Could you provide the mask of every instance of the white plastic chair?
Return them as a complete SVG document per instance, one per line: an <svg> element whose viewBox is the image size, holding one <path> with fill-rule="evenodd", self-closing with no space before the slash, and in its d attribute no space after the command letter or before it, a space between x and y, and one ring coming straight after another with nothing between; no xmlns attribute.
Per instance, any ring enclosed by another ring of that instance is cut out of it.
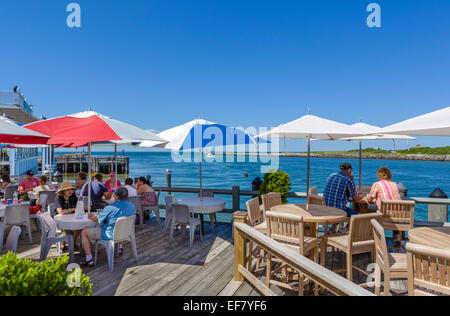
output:
<svg viewBox="0 0 450 316"><path fill-rule="evenodd" d="M6 244L6 250L7 252L11 251L13 253L17 253L18 243L22 230L20 227L16 226L14 226L10 231Z"/></svg>
<svg viewBox="0 0 450 316"><path fill-rule="evenodd" d="M0 250L3 249L3 244L4 234L6 227L13 226L25 226L27 227L30 244L32 244L32 238L30 221L29 208L29 203L24 203L22 204L7 206L5 210L5 214L4 221L0 223Z"/></svg>
<svg viewBox="0 0 450 316"><path fill-rule="evenodd" d="M42 228L41 243L40 257L40 261L44 261L46 259L51 248L55 244L57 244L57 251L59 255L60 251L62 242L68 243L69 247L70 258L70 262L75 262L74 253L74 242L73 235L64 233L58 232L57 228L57 224L51 216L49 211L44 213L36 214Z"/></svg>
<svg viewBox="0 0 450 316"><path fill-rule="evenodd" d="M114 269L114 265L115 245L121 243L125 241L130 241L133 255L137 263L138 257L135 238L135 226L136 216L131 216L129 217L124 217L118 219L115 225L113 236L113 240L109 241L105 240L101 240L97 241L95 247L95 251L94 264L97 264L98 245L104 246L107 252L108 261L110 272L112 273Z"/></svg>
<svg viewBox="0 0 450 316"><path fill-rule="evenodd" d="M166 211L166 216L165 221L164 234L166 234L170 224L171 224L172 220L173 213L172 210L172 205L176 203L177 203L176 197L172 195L168 195L165 197Z"/></svg>
<svg viewBox="0 0 450 316"><path fill-rule="evenodd" d="M48 205L47 200L48 202L48 195L46 194L42 194L42 192L39 196L39 198L36 203L36 204L41 206L42 209L41 212L47 212L48 210ZM40 222L38 219L37 214L30 214L30 219L32 219L35 221L37 229L41 229Z"/></svg>
<svg viewBox="0 0 450 316"><path fill-rule="evenodd" d="M141 202L142 196L132 196L128 198L128 201L134 205L136 212L136 213L139 218L139 227L142 228L144 224L143 212L143 208Z"/></svg>
<svg viewBox="0 0 450 316"><path fill-rule="evenodd" d="M191 215L188 206L179 204L172 204L172 220L170 236L170 241L174 240L173 239L173 233L176 229L178 225L184 227L189 226L190 234L190 246L192 248L194 239L195 231L197 226L200 226L200 238L202 241L202 232L201 223L200 219L191 217Z"/></svg>
<svg viewBox="0 0 450 316"><path fill-rule="evenodd" d="M161 191L159 189L157 192L156 201L156 205L154 206L142 206L143 212L147 211L149 212L149 216L151 216L151 210L154 213L158 223L160 226L160 210L159 205L160 195Z"/></svg>

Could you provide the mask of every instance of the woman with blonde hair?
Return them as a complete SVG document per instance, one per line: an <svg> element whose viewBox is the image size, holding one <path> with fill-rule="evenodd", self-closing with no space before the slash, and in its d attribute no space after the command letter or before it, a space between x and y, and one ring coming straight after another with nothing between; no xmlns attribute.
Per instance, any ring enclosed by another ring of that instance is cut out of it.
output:
<svg viewBox="0 0 450 316"><path fill-rule="evenodd" d="M377 175L379 181L373 184L370 194L368 195L368 199L369 203L374 204L376 203L379 210L381 207L381 201L392 200L401 200L401 196L398 188L398 184L392 181L392 174L388 167L383 167L378 170Z"/></svg>

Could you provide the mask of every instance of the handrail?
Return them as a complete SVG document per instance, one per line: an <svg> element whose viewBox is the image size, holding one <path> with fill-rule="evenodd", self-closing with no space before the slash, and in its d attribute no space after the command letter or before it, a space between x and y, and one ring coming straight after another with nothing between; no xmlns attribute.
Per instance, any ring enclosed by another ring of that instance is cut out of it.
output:
<svg viewBox="0 0 450 316"><path fill-rule="evenodd" d="M287 264L292 268L300 272L310 279L338 296L375 296L374 294L363 288L301 255L286 247L282 244L270 238L241 221L245 215L238 212L235 216L235 221L234 225L235 231L235 280L240 281L247 280L258 288L268 290L265 285L248 275L249 271L244 271L246 265L247 267L246 256L247 247L246 244L247 239L251 241Z"/></svg>

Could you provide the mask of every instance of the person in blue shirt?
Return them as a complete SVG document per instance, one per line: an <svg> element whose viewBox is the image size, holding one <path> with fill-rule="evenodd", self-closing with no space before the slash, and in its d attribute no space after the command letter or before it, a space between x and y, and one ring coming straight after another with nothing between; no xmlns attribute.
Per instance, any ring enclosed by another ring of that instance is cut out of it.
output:
<svg viewBox="0 0 450 316"><path fill-rule="evenodd" d="M327 206L343 210L347 212L347 216L350 217L359 213L354 210L350 209L347 205L350 200L358 201L365 196L361 194L357 194L356 189L354 182L354 178L352 174L352 167L350 163L343 163L340 167L340 172L332 174L328 179L324 193L325 202Z"/></svg>
<svg viewBox="0 0 450 316"><path fill-rule="evenodd" d="M98 209L102 209L108 205L103 199L107 200L111 199L113 193L108 191L106 185L102 183L103 178L101 174L97 174L93 177L94 181L91 182L91 210L95 211ZM84 197L88 197L89 183L86 183L81 190L81 195Z"/></svg>
<svg viewBox="0 0 450 316"><path fill-rule="evenodd" d="M116 190L114 197L116 202L103 209L103 210L99 215L89 214L88 218L92 221L98 224L98 226L94 228L89 228L82 231L82 243L86 256L86 260L80 264L86 267L90 267L94 266L94 261L93 259L91 245L99 240L113 240L114 227L119 218L128 217L136 215L136 211L134 205L128 201L128 189L121 187Z"/></svg>

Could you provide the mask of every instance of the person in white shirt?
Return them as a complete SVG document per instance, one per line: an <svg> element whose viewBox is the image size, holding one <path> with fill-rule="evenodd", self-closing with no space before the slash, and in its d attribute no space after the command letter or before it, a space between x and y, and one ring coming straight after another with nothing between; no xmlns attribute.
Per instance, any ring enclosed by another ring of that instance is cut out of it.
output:
<svg viewBox="0 0 450 316"><path fill-rule="evenodd" d="M125 180L125 186L124 186L128 191L128 195L129 197L136 196L138 195L136 190L133 185L133 179L129 178Z"/></svg>

